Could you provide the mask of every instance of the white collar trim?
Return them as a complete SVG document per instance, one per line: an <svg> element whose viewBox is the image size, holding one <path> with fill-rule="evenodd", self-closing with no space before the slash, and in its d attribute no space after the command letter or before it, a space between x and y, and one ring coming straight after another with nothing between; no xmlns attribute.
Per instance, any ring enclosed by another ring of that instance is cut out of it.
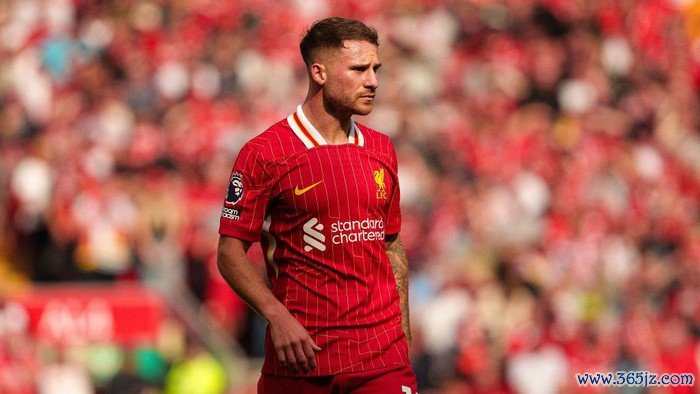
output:
<svg viewBox="0 0 700 394"><path fill-rule="evenodd" d="M296 112L288 116L287 120L294 133L297 135L307 148L311 148L322 145L328 145L326 141L305 115L302 109L302 105L300 103L297 107ZM353 119L351 119L351 128L348 137L348 143L364 147L365 139L359 128L355 123Z"/></svg>

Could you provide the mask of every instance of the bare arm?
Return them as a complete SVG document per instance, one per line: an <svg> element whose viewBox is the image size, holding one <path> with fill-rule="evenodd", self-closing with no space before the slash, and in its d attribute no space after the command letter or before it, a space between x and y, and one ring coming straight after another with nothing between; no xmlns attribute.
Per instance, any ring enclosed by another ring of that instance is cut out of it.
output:
<svg viewBox="0 0 700 394"><path fill-rule="evenodd" d="M247 251L251 244L238 239L222 236L219 240L217 265L221 274L235 292L256 312L266 319L269 325L272 341L279 360L285 366L305 372L316 369L315 351L321 350L313 341L304 327L296 320L282 303L277 299L257 272L247 256Z"/></svg>
<svg viewBox="0 0 700 394"><path fill-rule="evenodd" d="M409 342L412 340L410 327L409 306L409 269L408 260L399 236L400 235L397 234L387 237L385 245L386 250L396 282L397 287L400 299L400 307L402 315L402 328Z"/></svg>

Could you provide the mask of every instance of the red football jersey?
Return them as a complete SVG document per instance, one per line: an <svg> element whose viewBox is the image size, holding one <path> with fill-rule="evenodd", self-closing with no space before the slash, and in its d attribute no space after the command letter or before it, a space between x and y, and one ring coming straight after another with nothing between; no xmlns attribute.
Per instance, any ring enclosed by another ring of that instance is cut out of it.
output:
<svg viewBox="0 0 700 394"><path fill-rule="evenodd" d="M323 349L316 354L319 367L308 376L353 372L409 364L407 342L402 330L398 291L385 249L386 234L398 234L401 222L396 156L389 137L353 122L348 144L328 145L304 115L299 105L296 112L246 143L239 153L233 169L220 223L219 234L252 242L260 240L265 256L268 276L274 294L309 332L315 343ZM266 337L266 357L262 373L276 375L290 375L279 363L271 343L268 329Z"/></svg>

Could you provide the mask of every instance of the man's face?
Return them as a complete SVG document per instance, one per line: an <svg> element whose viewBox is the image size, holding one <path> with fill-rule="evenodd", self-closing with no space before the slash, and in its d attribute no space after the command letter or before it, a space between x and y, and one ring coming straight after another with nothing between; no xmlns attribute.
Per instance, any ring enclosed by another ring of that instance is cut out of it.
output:
<svg viewBox="0 0 700 394"><path fill-rule="evenodd" d="M325 63L327 74L327 79L323 89L325 99L331 104L334 110L360 115L367 115L372 111L376 92L379 86L377 71L381 64L378 57L377 46L367 41L351 40L345 40L343 48L325 53L326 59Z"/></svg>

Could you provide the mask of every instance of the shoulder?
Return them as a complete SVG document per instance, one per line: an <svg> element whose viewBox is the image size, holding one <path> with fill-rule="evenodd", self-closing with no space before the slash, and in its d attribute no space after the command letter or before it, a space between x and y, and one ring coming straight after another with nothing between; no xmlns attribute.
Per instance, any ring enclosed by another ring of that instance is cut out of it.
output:
<svg viewBox="0 0 700 394"><path fill-rule="evenodd" d="M286 119L283 119L268 128L245 143L239 154L254 154L259 160L268 161L273 161L285 158L293 154L304 146L299 143L298 139L294 134Z"/></svg>
<svg viewBox="0 0 700 394"><path fill-rule="evenodd" d="M356 125L364 138L365 147L381 155L387 155L394 161L396 156L394 146L389 136L374 129L368 127L360 123L356 122Z"/></svg>

